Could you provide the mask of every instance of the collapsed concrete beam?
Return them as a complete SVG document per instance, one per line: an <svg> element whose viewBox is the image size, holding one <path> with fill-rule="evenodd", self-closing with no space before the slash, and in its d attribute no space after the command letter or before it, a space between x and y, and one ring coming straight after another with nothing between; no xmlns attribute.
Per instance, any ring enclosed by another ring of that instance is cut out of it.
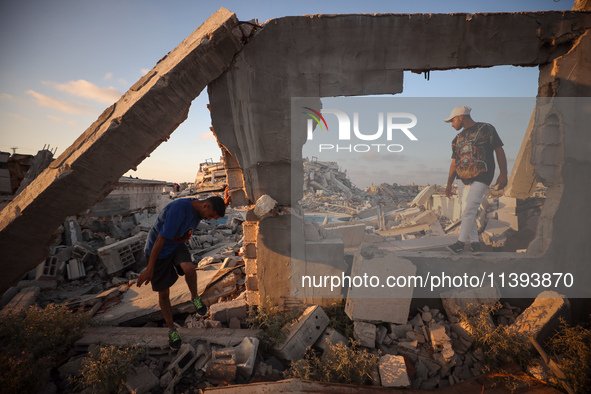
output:
<svg viewBox="0 0 591 394"><path fill-rule="evenodd" d="M46 257L53 232L63 221L65 217L83 211L108 194L121 176L129 170L133 169L170 135L187 117L191 102L208 84L220 76L243 46L238 21L234 14L222 7L164 58L113 105L104 111L99 117L81 136L2 211L0 217L0 248L3 252L0 268L3 273L0 283L0 293L5 290L25 273Z"/></svg>

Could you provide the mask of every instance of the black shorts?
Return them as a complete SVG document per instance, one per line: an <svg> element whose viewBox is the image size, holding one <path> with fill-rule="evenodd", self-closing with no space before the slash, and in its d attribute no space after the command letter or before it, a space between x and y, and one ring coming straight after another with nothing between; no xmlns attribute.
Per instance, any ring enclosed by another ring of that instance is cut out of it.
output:
<svg viewBox="0 0 591 394"><path fill-rule="evenodd" d="M191 255L186 245L181 243L171 255L165 258L157 259L154 270L154 274L151 282L153 291L162 291L168 289L175 283L179 276L183 276L184 273L179 263L188 262L192 262ZM149 256L147 256L147 261L149 261Z"/></svg>

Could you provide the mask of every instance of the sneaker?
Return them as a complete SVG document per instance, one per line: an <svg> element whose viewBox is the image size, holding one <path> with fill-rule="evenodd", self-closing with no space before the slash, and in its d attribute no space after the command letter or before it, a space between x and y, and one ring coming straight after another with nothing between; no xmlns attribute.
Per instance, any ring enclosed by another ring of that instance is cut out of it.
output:
<svg viewBox="0 0 591 394"><path fill-rule="evenodd" d="M204 304L199 296L196 296L196 297L192 299L193 304L195 307L199 315L204 316L207 312L208 310L206 305Z"/></svg>
<svg viewBox="0 0 591 394"><path fill-rule="evenodd" d="M180 335L176 329L174 330L169 330L169 345L172 350L177 350L181 347L182 343L182 341Z"/></svg>
<svg viewBox="0 0 591 394"><path fill-rule="evenodd" d="M464 243L459 241L457 241L457 242L451 245L447 246L447 249L456 254L463 252L464 248Z"/></svg>
<svg viewBox="0 0 591 394"><path fill-rule="evenodd" d="M479 242L475 242L470 244L472 254L477 255L481 253L481 249L480 244Z"/></svg>

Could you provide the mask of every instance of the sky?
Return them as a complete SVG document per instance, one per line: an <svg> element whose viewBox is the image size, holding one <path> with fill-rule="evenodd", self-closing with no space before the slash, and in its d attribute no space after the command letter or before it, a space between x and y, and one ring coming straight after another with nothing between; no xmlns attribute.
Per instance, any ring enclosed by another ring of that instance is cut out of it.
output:
<svg viewBox="0 0 591 394"><path fill-rule="evenodd" d="M33 154L47 145L59 155L97 119L99 115L212 14L222 6L235 13L240 21L255 19L262 23L269 19L287 16L324 13L409 13L500 12L570 10L575 0L452 0L314 1L302 0L297 2L277 1L102 0L98 1L58 0L3 0L0 6L0 151ZM168 141L162 144L134 170L125 174L140 178L193 183L200 163L208 159L218 160L221 153L210 130L211 118L207 108L208 98L205 90L193 102L188 119L175 130ZM455 134L449 125L442 122L419 135L414 152L410 145L390 162L379 164L370 160L360 162L357 157L344 157L341 164L355 184L363 188L372 183L444 183L449 166L449 144ZM486 69L433 71L428 82L423 76L405 72L402 98L431 97L518 97L533 98L537 92L538 69L505 66ZM505 144L510 166L517 153L526 128L515 126L507 130L502 122L503 107L492 111L474 107L475 119L494 123ZM327 99L322 101L325 108L341 105L341 99ZM434 118L446 117L453 107L442 107ZM471 105L466 101L446 99L437 103ZM519 116L518 125L532 113L524 109Z"/></svg>

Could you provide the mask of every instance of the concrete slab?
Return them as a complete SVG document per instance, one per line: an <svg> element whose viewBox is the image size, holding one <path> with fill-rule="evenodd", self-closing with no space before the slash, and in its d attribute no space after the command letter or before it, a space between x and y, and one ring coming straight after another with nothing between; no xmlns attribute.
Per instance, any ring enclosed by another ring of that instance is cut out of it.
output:
<svg viewBox="0 0 591 394"><path fill-rule="evenodd" d="M85 335L75 343L75 348L82 351L87 350L88 346L97 343L104 343L105 345L126 346L130 344L138 344L145 348L154 350L165 349L169 349L168 338L168 328L164 327L160 328L146 327L119 327L100 326L88 328L85 332ZM221 328L211 329L179 328L178 331L181 336L183 343L189 343L199 340L203 340L207 342L225 347L230 347L239 345L246 337L256 337L260 332L260 330L250 329L235 329Z"/></svg>
<svg viewBox="0 0 591 394"><path fill-rule="evenodd" d="M325 330L328 325L329 319L320 306L310 306L305 310L303 314L298 320L288 327L289 331L288 337L283 341L275 346L273 350L280 357L284 359L293 361L301 359L305 354L309 346L312 346Z"/></svg>
<svg viewBox="0 0 591 394"><path fill-rule="evenodd" d="M559 327L559 317L567 318L569 313L570 303L566 297L554 291L544 291L538 295L532 304L521 313L510 327L510 329L515 331L524 336L532 335L539 343L543 343L544 340L548 338L552 331Z"/></svg>
<svg viewBox="0 0 591 394"><path fill-rule="evenodd" d="M369 278L377 276L383 286L374 287L369 284L356 287L354 282L349 289L345 311L352 320L357 320L403 324L407 323L414 286L400 287L391 287L385 285L387 277L408 277L416 274L416 267L408 260L399 257L393 252L377 248L373 245L362 245L355 255L351 273L352 278L356 277L361 278L365 276Z"/></svg>
<svg viewBox="0 0 591 394"><path fill-rule="evenodd" d="M410 387L410 382L407 371L405 362L403 356L399 356L388 354L379 358L379 373L382 386L389 387Z"/></svg>
<svg viewBox="0 0 591 394"><path fill-rule="evenodd" d="M354 338L359 344L361 346L374 349L376 345L376 325L366 322L358 321L354 321Z"/></svg>
<svg viewBox="0 0 591 394"><path fill-rule="evenodd" d="M144 317L145 318L151 315L161 313L158 301L158 294L152 290L151 285L145 285L139 288L133 284L124 294L120 303L107 310L103 313L96 316L107 325L117 325L125 322ZM173 309L182 305L190 302L190 293L184 278L180 277L170 289L170 298ZM216 264L211 264L212 269L197 271L198 289L199 293L203 292L206 286L217 273Z"/></svg>
<svg viewBox="0 0 591 394"><path fill-rule="evenodd" d="M436 190L435 186L432 185L424 187L421 191L414 199L410 204L410 206L425 206L429 200L431 196L435 191Z"/></svg>

